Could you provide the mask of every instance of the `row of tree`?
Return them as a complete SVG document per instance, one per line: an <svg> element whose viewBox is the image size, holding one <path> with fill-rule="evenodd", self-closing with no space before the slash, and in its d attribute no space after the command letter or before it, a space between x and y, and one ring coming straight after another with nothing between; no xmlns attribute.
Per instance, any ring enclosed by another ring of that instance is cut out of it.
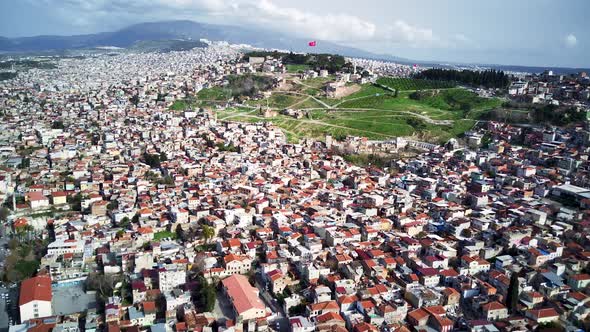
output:
<svg viewBox="0 0 590 332"><path fill-rule="evenodd" d="M160 168L161 161L162 162L167 161L167 157L165 153L163 152L159 154L154 154L144 153L143 156L144 162L148 165L153 168Z"/></svg>
<svg viewBox="0 0 590 332"><path fill-rule="evenodd" d="M503 108L491 110L480 115L478 119L485 120L500 121L510 123L525 123L542 124L558 126L564 126L586 122L587 111L580 111L574 108L568 107L562 107L554 105L536 105L525 107L529 109L513 110L513 105L506 105L510 108ZM522 105L523 108L527 105Z"/></svg>
<svg viewBox="0 0 590 332"><path fill-rule="evenodd" d="M215 284L211 284L200 274L197 279L199 286L193 292L193 300L198 307L205 312L212 312L214 308L216 301L216 288Z"/></svg>
<svg viewBox="0 0 590 332"><path fill-rule="evenodd" d="M185 231L180 224L175 228L176 237L183 242L190 242L195 240L199 236L206 241L204 242L209 244L209 240L215 236L215 229L209 225L203 224L200 230L200 235L199 231L192 227Z"/></svg>
<svg viewBox="0 0 590 332"><path fill-rule="evenodd" d="M243 96L247 96L251 97L257 94L261 91L269 90L273 87L274 83L273 77L256 75L247 74L245 75L232 75L227 77L229 83L226 87L226 89L231 96L236 97Z"/></svg>
<svg viewBox="0 0 590 332"><path fill-rule="evenodd" d="M0 81L9 80L15 78L17 75L17 73L15 72L0 72Z"/></svg>
<svg viewBox="0 0 590 332"><path fill-rule="evenodd" d="M533 122L536 123L547 123L559 126L562 126L574 123L578 123L582 122L586 120L586 112L579 111L573 108L560 109L557 105L546 105L542 107L534 109L531 114Z"/></svg>
<svg viewBox="0 0 590 332"><path fill-rule="evenodd" d="M272 51L256 51L245 54L245 58L248 59L251 57L265 57L270 56L277 59L281 59L282 64L307 65L317 70L322 69L328 70L331 73L342 71L346 71L351 72L353 67L351 63L347 62L343 56L331 54L305 54L289 52L291 53Z"/></svg>
<svg viewBox="0 0 590 332"><path fill-rule="evenodd" d="M488 88L506 88L510 83L511 78L510 75L506 74L502 71L494 70L477 71L467 70L459 70L435 68L423 71L415 75L414 78L421 79L445 81L451 81L474 86L482 86Z"/></svg>

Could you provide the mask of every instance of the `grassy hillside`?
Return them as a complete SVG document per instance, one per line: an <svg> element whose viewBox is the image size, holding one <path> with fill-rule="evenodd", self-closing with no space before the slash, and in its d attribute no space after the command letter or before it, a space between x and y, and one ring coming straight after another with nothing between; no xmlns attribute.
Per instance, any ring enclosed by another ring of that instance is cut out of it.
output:
<svg viewBox="0 0 590 332"><path fill-rule="evenodd" d="M459 88L448 88L448 84L444 82L435 82L446 84L447 88L423 80L395 81L399 89L403 82L406 89L419 87L420 95L416 96L416 92L406 91L395 93L372 84L357 85L357 91L341 99L332 99L324 97L320 89L329 79L316 78L308 80L294 82L296 88L289 91L273 91L270 97L260 100L248 100L241 106L216 111L220 120L251 122L271 122L283 129L289 138L294 141L304 137L323 139L327 133L337 138L343 138L348 135L362 136L378 140L388 139L398 136L413 136L417 138L435 142L443 142L452 137L458 136L471 129L480 115L490 110L501 106L500 99L482 98L467 90ZM263 117L260 107L280 111L286 108L300 110L302 117L298 119L280 114L270 118ZM221 87L200 91L197 99L223 100L226 95ZM438 88L433 90L423 89L428 86Z"/></svg>
<svg viewBox="0 0 590 332"><path fill-rule="evenodd" d="M443 89L456 87L456 84L446 81L441 81L406 78L402 78L385 77L377 79L377 83L400 91L424 90L429 89Z"/></svg>

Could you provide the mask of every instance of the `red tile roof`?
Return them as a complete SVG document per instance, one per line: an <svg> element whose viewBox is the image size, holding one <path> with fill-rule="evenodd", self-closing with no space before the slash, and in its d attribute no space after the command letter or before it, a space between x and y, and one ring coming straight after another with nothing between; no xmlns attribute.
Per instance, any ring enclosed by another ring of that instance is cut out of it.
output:
<svg viewBox="0 0 590 332"><path fill-rule="evenodd" d="M47 275L42 275L35 277L24 280L21 285L20 292L19 301L19 305L23 305L36 300L39 301L51 301L52 297L51 278Z"/></svg>
<svg viewBox="0 0 590 332"><path fill-rule="evenodd" d="M495 301L487 303L483 307L483 311L490 311L506 309L506 307L502 304L496 301Z"/></svg>
<svg viewBox="0 0 590 332"><path fill-rule="evenodd" d="M251 309L265 310L265 306L261 301L255 288L250 285L248 278L242 275L233 275L221 281L232 301L237 313L240 314Z"/></svg>
<svg viewBox="0 0 590 332"><path fill-rule="evenodd" d="M42 192L30 192L27 194L29 202L30 201L34 201L47 200L47 197L44 196Z"/></svg>
<svg viewBox="0 0 590 332"><path fill-rule="evenodd" d="M344 321L344 319L337 313L331 312L327 312L317 317L317 321L320 323L323 323L328 322L333 320Z"/></svg>

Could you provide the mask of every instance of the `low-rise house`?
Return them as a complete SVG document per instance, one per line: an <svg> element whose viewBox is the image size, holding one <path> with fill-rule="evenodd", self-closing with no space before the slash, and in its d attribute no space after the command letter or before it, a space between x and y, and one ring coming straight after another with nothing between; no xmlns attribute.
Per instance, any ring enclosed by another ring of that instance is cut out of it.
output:
<svg viewBox="0 0 590 332"><path fill-rule="evenodd" d="M52 307L52 286L50 277L47 275L40 275L38 276L24 280L21 284L19 298L19 310L21 322L25 322L31 319L46 317L51 316L53 312Z"/></svg>
<svg viewBox="0 0 590 332"><path fill-rule="evenodd" d="M240 275L232 275L222 281L223 289L224 293L228 298L232 305L235 317L238 321L246 321L253 320L267 316L266 315L266 308L258 296L258 290L250 285L247 277Z"/></svg>
<svg viewBox="0 0 590 332"><path fill-rule="evenodd" d="M534 321L539 324L544 324L552 322L559 320L559 315L557 311L553 308L544 308L542 309L534 309L528 310L525 314L526 317Z"/></svg>
<svg viewBox="0 0 590 332"><path fill-rule="evenodd" d="M509 316L508 315L508 311L506 307L502 304L496 301L492 301L492 302L487 303L482 306L482 311L485 319L493 321L498 320L504 319Z"/></svg>

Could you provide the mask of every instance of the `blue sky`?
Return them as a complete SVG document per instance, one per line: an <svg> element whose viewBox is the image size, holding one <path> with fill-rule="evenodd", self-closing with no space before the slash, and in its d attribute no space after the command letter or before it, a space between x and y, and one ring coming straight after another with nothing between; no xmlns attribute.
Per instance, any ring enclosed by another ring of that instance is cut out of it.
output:
<svg viewBox="0 0 590 332"><path fill-rule="evenodd" d="M10 37L50 34L66 35L110 31L138 22L178 19L189 19L212 23L244 26L274 30L285 34L313 39L328 40L381 53L414 59L462 62L549 66L590 67L590 49L589 24L590 0L495 0L489 1L467 0L361 0L179 0L0 0L0 35Z"/></svg>

